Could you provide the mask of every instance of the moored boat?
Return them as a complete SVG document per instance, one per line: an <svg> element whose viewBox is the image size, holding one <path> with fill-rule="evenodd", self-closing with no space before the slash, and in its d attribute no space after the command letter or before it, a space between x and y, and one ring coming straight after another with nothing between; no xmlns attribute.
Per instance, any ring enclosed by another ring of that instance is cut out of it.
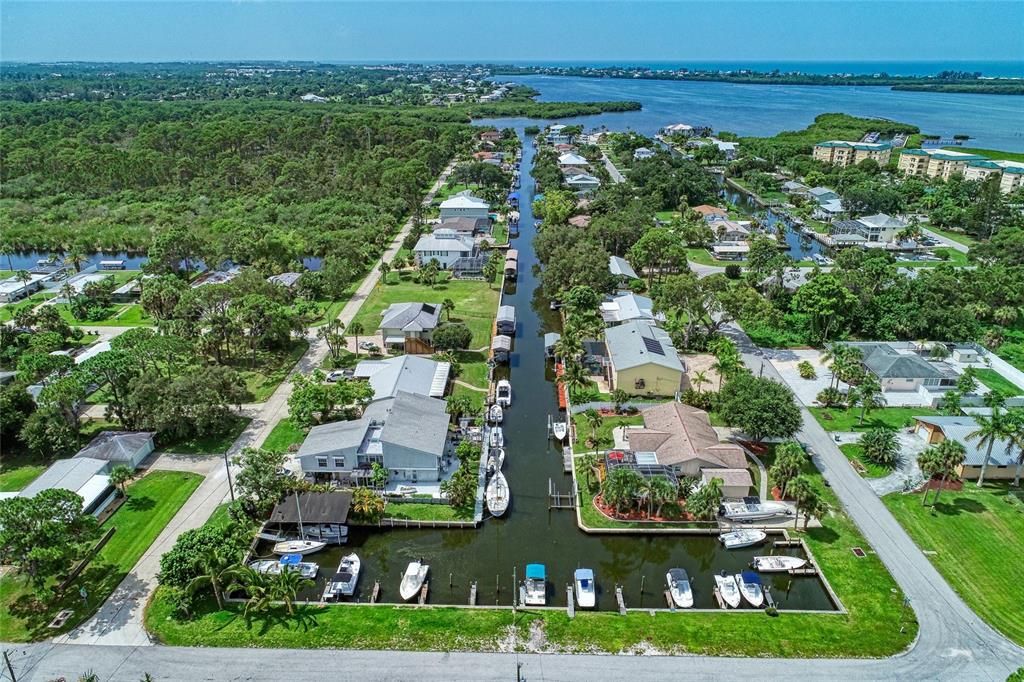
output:
<svg viewBox="0 0 1024 682"><path fill-rule="evenodd" d="M807 560L802 558L781 555L777 556L755 556L751 564L754 569L762 573L783 572L802 568L806 565Z"/></svg>
<svg viewBox="0 0 1024 682"><path fill-rule="evenodd" d="M734 577L743 599L756 608L763 606L765 600L760 578L757 574L751 571L744 571Z"/></svg>
<svg viewBox="0 0 1024 682"><path fill-rule="evenodd" d="M314 553L323 549L327 543L323 541L305 540L289 540L275 544L272 549L273 553L280 555L293 554L304 555Z"/></svg>
<svg viewBox="0 0 1024 682"><path fill-rule="evenodd" d="M311 579L315 578L318 572L319 568L318 564L313 562L303 562L301 554L287 554L282 556L279 562L279 567L277 571L268 571L271 573L278 573L285 570L292 571L298 571L303 578Z"/></svg>
<svg viewBox="0 0 1024 682"><path fill-rule="evenodd" d="M503 431L500 426L495 426L490 429L489 436L489 442L491 447L502 447L504 444Z"/></svg>
<svg viewBox="0 0 1024 682"><path fill-rule="evenodd" d="M747 547L763 542L768 535L763 531L751 529L739 529L719 534L719 539L727 549L733 549Z"/></svg>
<svg viewBox="0 0 1024 682"><path fill-rule="evenodd" d="M488 412L488 420L496 424L502 423L503 419L503 410L501 405L495 404L491 406Z"/></svg>
<svg viewBox="0 0 1024 682"><path fill-rule="evenodd" d="M733 521L747 522L757 520L763 520L781 516L793 516L793 509L785 503L773 501L762 501L753 498L739 502L723 502L720 506L719 513L726 518Z"/></svg>
<svg viewBox="0 0 1024 682"><path fill-rule="evenodd" d="M504 408L510 407L512 399L512 389L511 384L507 379L502 379L497 382L496 391L496 404Z"/></svg>
<svg viewBox="0 0 1024 682"><path fill-rule="evenodd" d="M546 602L547 583L546 582L546 570L544 564L527 564L525 578L523 583L524 591L523 603L528 606L543 606Z"/></svg>
<svg viewBox="0 0 1024 682"><path fill-rule="evenodd" d="M579 568L574 573L574 580L575 594L577 603L580 608L594 608L596 601L596 589L593 570L588 568Z"/></svg>
<svg viewBox="0 0 1024 682"><path fill-rule="evenodd" d="M510 492L507 481L501 472L497 471L488 483L485 492L485 496L488 509L493 516L500 517L506 512L510 501Z"/></svg>
<svg viewBox="0 0 1024 682"><path fill-rule="evenodd" d="M505 454L504 448L493 448L490 453L486 465L488 475L492 475L501 470L504 462Z"/></svg>
<svg viewBox="0 0 1024 682"><path fill-rule="evenodd" d="M567 434L568 426L566 422L556 421L552 425L552 430L553 434L558 441L564 441Z"/></svg>
<svg viewBox="0 0 1024 682"><path fill-rule="evenodd" d="M343 544L347 543L349 528L341 524L325 524L304 524L303 529L303 537L308 540L321 541L331 544Z"/></svg>
<svg viewBox="0 0 1024 682"><path fill-rule="evenodd" d="M722 599L729 607L738 608L741 602L741 596L739 588L734 577L733 575L722 574L714 576L719 593Z"/></svg>
<svg viewBox="0 0 1024 682"><path fill-rule="evenodd" d="M269 574L279 572L280 568L279 560L257 560L249 563L248 567L257 572L263 574Z"/></svg>
<svg viewBox="0 0 1024 682"><path fill-rule="evenodd" d="M400 588L400 595L403 600L408 601L418 595L425 581L429 571L429 565L423 564L421 560L409 563L401 581Z"/></svg>
<svg viewBox="0 0 1024 682"><path fill-rule="evenodd" d="M328 582L323 595L324 600L338 599L342 596L352 596L355 591L361 568L361 562L356 553L343 556L335 574Z"/></svg>
<svg viewBox="0 0 1024 682"><path fill-rule="evenodd" d="M684 608L690 608L694 605L692 590L688 575L684 569L678 568L672 568L666 574L666 582L673 602L677 607Z"/></svg>

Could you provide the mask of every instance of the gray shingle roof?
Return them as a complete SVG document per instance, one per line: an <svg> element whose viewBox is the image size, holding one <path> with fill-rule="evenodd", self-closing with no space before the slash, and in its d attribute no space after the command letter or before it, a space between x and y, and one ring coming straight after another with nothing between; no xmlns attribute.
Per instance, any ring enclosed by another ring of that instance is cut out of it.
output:
<svg viewBox="0 0 1024 682"><path fill-rule="evenodd" d="M925 379L940 378L945 375L930 363L916 354L901 354L886 343L859 346L863 354L863 364L881 379L892 378Z"/></svg>
<svg viewBox="0 0 1024 682"><path fill-rule="evenodd" d="M379 329L400 329L404 331L424 331L431 330L437 327L441 309L440 304L432 304L417 302L391 304L382 314L382 318Z"/></svg>
<svg viewBox="0 0 1024 682"><path fill-rule="evenodd" d="M155 434L151 432L127 432L105 431L99 434L84 448L74 455L75 458L89 458L111 462L122 463L131 462L136 454L150 444Z"/></svg>
<svg viewBox="0 0 1024 682"><path fill-rule="evenodd" d="M394 399L376 402L367 408L364 418L373 418L385 421L381 434L381 441L386 445L390 444L438 455L443 454L450 417L447 413L445 401L399 391Z"/></svg>
<svg viewBox="0 0 1024 682"><path fill-rule="evenodd" d="M311 429L298 450L298 457L303 457L311 455L326 455L346 450L355 451L362 443L369 422L364 418L357 420L333 422L316 426Z"/></svg>
<svg viewBox="0 0 1024 682"><path fill-rule="evenodd" d="M654 364L681 372L684 368L672 343L667 332L645 321L632 320L616 327L612 327L605 330L605 341L609 356L616 371L649 364Z"/></svg>

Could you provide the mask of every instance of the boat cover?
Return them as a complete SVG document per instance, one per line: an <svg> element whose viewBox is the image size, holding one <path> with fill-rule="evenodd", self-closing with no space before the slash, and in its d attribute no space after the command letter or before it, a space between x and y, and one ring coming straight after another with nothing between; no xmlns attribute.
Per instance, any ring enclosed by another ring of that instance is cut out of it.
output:
<svg viewBox="0 0 1024 682"><path fill-rule="evenodd" d="M341 572L335 574L332 580L333 582L344 583L350 582L353 576L351 572Z"/></svg>
<svg viewBox="0 0 1024 682"><path fill-rule="evenodd" d="M282 556L278 562L282 565L298 565L302 560L302 555L296 553L294 554L287 554Z"/></svg>
<svg viewBox="0 0 1024 682"><path fill-rule="evenodd" d="M685 570L681 569L670 569L669 574L673 582L684 581L688 581L688 576Z"/></svg>
<svg viewBox="0 0 1024 682"><path fill-rule="evenodd" d="M752 571L747 570L741 573L742 579L744 583L758 584L762 583L758 574Z"/></svg>
<svg viewBox="0 0 1024 682"><path fill-rule="evenodd" d="M546 576L545 566L542 564L528 564L526 567L526 579L535 579L544 580Z"/></svg>

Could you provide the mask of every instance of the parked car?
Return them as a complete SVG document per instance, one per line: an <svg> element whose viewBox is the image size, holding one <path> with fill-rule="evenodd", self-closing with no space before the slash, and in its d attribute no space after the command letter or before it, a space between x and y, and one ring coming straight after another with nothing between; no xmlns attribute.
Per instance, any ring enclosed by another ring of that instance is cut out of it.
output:
<svg viewBox="0 0 1024 682"><path fill-rule="evenodd" d="M338 370L333 370L326 375L326 382L336 382L345 379L350 379L354 377L354 369L349 368Z"/></svg>
<svg viewBox="0 0 1024 682"><path fill-rule="evenodd" d="M359 343L359 348L366 351L371 352L376 352L380 350L377 344L369 341L364 341Z"/></svg>

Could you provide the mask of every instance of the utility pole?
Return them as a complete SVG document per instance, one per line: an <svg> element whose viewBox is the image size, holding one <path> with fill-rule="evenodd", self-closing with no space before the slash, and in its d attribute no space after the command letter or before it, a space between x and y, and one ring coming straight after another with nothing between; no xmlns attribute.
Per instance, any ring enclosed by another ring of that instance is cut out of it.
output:
<svg viewBox="0 0 1024 682"><path fill-rule="evenodd" d="M230 465L226 449L223 455L224 459L225 467L231 500L233 502L235 502L235 497L233 489L233 485L231 477L230 469Z"/></svg>

